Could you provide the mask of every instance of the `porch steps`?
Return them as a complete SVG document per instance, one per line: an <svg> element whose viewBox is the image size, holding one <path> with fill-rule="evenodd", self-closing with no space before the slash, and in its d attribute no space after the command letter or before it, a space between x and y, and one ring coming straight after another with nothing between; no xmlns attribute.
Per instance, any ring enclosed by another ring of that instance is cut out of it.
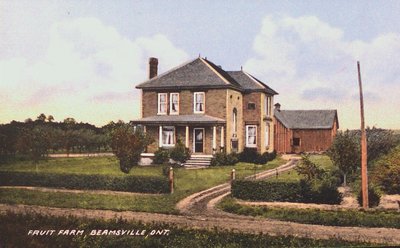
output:
<svg viewBox="0 0 400 248"><path fill-rule="evenodd" d="M210 165L212 157L211 155L192 155L190 159L185 162L184 167L188 169L195 169L202 168L206 168Z"/></svg>

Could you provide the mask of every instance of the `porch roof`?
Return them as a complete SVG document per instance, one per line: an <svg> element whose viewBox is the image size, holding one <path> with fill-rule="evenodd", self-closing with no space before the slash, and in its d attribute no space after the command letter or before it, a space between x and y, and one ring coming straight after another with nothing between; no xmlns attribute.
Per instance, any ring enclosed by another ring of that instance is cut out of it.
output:
<svg viewBox="0 0 400 248"><path fill-rule="evenodd" d="M156 125L167 124L179 124L190 125L203 124L201 125L210 124L225 124L226 122L225 120L220 118L214 117L208 115L200 114L194 114L190 115L163 115L151 116L140 119L130 121L133 124Z"/></svg>

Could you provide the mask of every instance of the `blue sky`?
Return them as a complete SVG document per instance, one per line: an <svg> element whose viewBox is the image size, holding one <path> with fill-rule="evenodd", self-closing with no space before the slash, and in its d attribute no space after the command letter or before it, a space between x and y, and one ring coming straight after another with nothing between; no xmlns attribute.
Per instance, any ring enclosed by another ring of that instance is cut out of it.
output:
<svg viewBox="0 0 400 248"><path fill-rule="evenodd" d="M40 113L53 114L58 121L68 117L100 125L120 119L128 121L139 117L139 93L134 86L146 79L147 58L151 56L159 58L161 72L200 55L229 70L238 70L241 66L280 93L274 102L280 102L283 109L338 109L341 129L359 127L359 114L356 61L361 61L365 93L367 125L388 128L400 128L400 101L397 96L400 91L400 64L397 59L400 55L400 1L121 1L42 1L0 0L0 123L37 117Z"/></svg>

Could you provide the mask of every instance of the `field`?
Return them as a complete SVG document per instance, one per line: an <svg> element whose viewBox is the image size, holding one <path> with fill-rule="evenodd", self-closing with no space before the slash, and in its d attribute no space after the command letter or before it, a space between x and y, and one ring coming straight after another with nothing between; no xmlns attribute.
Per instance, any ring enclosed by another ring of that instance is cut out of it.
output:
<svg viewBox="0 0 400 248"><path fill-rule="evenodd" d="M274 168L284 163L282 159L278 158L265 165L256 165L244 163L239 163L234 166L212 167L206 169L192 170L188 170L180 168L174 169L175 173L175 190L174 194L153 195L123 195L109 194L109 195L90 193L43 192L38 190L31 190L11 188L0 188L0 202L10 204L21 204L71 208L100 209L106 209L122 211L125 210L149 212L172 213L177 213L175 206L178 201L191 194L229 181L230 177L230 173L233 168L236 170L236 177L241 178L263 170ZM36 165L26 161L2 165L0 167L0 171L25 171L35 173L51 172L55 173L98 174L125 175L119 170L118 161L114 158L110 157L104 158L88 158L67 158L51 159L41 162ZM138 175L158 176L162 175L162 166L151 166L147 167L134 167L129 174Z"/></svg>

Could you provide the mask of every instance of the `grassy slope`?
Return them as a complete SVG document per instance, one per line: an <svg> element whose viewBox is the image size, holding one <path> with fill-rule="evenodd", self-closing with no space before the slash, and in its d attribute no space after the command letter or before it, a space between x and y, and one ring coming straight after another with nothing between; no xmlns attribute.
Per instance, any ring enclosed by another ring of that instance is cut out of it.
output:
<svg viewBox="0 0 400 248"><path fill-rule="evenodd" d="M311 155L310 157L311 161L315 163L325 170L330 170L333 166L332 162L328 156L326 155ZM292 170L285 172L278 175L278 178L272 178L266 180L279 181L299 181L302 177L298 175L296 171Z"/></svg>
<svg viewBox="0 0 400 248"><path fill-rule="evenodd" d="M229 181L231 170L235 167L237 178L241 178L254 173L254 164L239 163L235 166L213 167L206 169L195 170L175 169L175 193L171 195L143 195L127 196L101 195L85 193L76 194L72 193L60 193L33 191L20 189L0 189L0 202L11 204L18 204L39 205L72 208L102 209L125 210L170 213L176 213L175 206L178 201L191 194L225 182ZM67 159L54 159L39 164L36 171L36 166L29 162L22 162L10 165L6 165L0 166L0 170L33 171L44 172L67 173L108 174L121 175L117 161L113 158L71 158ZM159 165L149 167L134 167L130 174L141 175L162 175L162 169ZM257 172L268 169L274 168L284 163L282 159L277 159L268 163L267 165L257 166Z"/></svg>

